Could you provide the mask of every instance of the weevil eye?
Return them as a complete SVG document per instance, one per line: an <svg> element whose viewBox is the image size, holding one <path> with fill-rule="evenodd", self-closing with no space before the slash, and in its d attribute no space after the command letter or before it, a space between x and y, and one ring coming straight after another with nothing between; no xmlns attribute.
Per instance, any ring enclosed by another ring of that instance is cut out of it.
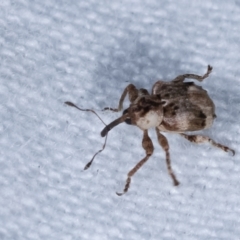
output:
<svg viewBox="0 0 240 240"><path fill-rule="evenodd" d="M131 122L131 118L126 118L125 123L131 125L132 123ZM122 115L124 115L128 113L128 108L124 110Z"/></svg>

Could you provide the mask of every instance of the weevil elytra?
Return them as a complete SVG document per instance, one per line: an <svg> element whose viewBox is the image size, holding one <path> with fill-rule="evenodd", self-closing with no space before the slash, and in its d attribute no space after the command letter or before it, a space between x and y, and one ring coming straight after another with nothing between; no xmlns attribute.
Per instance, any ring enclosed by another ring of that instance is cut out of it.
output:
<svg viewBox="0 0 240 240"><path fill-rule="evenodd" d="M235 151L228 147L216 142L207 136L197 135L189 135L184 132L202 130L210 127L216 117L214 104L206 90L192 82L184 82L185 78L201 81L208 77L213 68L209 65L207 71L203 76L192 74L186 74L178 76L170 82L158 81L153 85L151 94L145 89L138 89L132 84L128 85L123 92L119 102L118 108L105 108L102 110L111 110L115 112L121 111L123 106L123 101L128 93L130 102L130 106L124 110L122 116L107 125L102 120L93 110L79 108L74 104L70 102L64 102L68 105L76 108L82 111L90 111L97 115L106 126L101 132L102 137L106 136L103 148L96 153L84 169L89 168L96 155L105 148L108 132L122 122L139 127L143 132L142 145L146 153L145 157L137 163L135 167L128 172L126 183L123 192L116 194L121 195L127 192L130 186L132 176L139 170L152 154L154 149L152 142L148 135L148 129L154 127L156 132L159 143L165 152L168 172L172 179L175 186L180 185L171 167L169 148L168 142L166 138L161 132L171 132L179 134L189 141L196 143L201 143L208 142L214 146L219 148L234 155Z"/></svg>

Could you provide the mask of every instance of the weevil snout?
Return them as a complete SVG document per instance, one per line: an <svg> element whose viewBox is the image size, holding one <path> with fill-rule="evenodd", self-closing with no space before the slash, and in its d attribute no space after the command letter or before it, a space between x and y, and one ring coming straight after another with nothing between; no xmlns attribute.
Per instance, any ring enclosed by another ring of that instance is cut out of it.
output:
<svg viewBox="0 0 240 240"><path fill-rule="evenodd" d="M101 132L101 136L104 137L105 137L110 130L123 122L127 119L130 119L129 116L128 112L127 114L122 115L121 117L116 119L105 127Z"/></svg>

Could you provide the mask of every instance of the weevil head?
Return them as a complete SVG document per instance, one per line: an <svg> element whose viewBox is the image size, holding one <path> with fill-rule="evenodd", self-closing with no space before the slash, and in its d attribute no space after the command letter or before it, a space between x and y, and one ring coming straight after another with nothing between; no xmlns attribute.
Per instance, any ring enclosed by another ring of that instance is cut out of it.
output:
<svg viewBox="0 0 240 240"><path fill-rule="evenodd" d="M161 102L160 96L155 95L153 96L147 95L149 96L143 96L138 98L131 104L129 108L125 110L128 114L129 116L125 121L126 123L138 126L140 129L145 130L150 128L159 126L161 123L163 119L163 110Z"/></svg>
<svg viewBox="0 0 240 240"><path fill-rule="evenodd" d="M106 136L109 131L121 123L124 122L131 125L135 125L139 127L140 129L145 130L150 128L159 126L161 123L163 119L163 110L161 101L160 96L155 95L153 96L148 95L146 96L141 96L136 99L129 107L123 111L123 113L121 117L116 119L105 127L101 132L102 137Z"/></svg>

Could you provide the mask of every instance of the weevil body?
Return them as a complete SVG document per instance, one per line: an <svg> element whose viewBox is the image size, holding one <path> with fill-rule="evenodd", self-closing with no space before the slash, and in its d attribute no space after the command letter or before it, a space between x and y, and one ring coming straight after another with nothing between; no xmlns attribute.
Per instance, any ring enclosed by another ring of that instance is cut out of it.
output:
<svg viewBox="0 0 240 240"><path fill-rule="evenodd" d="M211 127L215 117L215 107L213 102L209 96L206 90L192 82L183 82L187 78L203 81L206 77L207 78L212 70L212 66L208 66L207 72L202 76L191 74L180 75L170 82L158 81L153 86L151 94L150 95L146 89L137 89L133 84L129 84L125 89L120 99L118 109L106 108L104 110L108 109L117 112L122 110L123 102L127 94L128 94L130 102L130 106L124 110L122 116L118 118L109 124L102 130L101 135L102 137L106 136L111 129L123 122L139 127L143 132L142 145L147 155L128 173L125 187L122 193L117 193L119 196L127 192L130 186L131 178L137 171L149 158L152 154L154 149L152 142L148 135L148 129L154 127L156 132L159 143L165 152L168 172L172 179L174 185L178 185L179 183L171 167L168 141L164 135L160 132L171 132L178 133L189 141L197 143L209 142L211 144L227 152L232 152L233 156L236 152L228 147L216 142L208 137L200 135L187 135L185 132L201 130ZM85 169L87 169L91 164L96 154L95 154L92 160L86 165ZM67 102L67 104L73 106L72 103ZM105 148L105 144L101 151Z"/></svg>

